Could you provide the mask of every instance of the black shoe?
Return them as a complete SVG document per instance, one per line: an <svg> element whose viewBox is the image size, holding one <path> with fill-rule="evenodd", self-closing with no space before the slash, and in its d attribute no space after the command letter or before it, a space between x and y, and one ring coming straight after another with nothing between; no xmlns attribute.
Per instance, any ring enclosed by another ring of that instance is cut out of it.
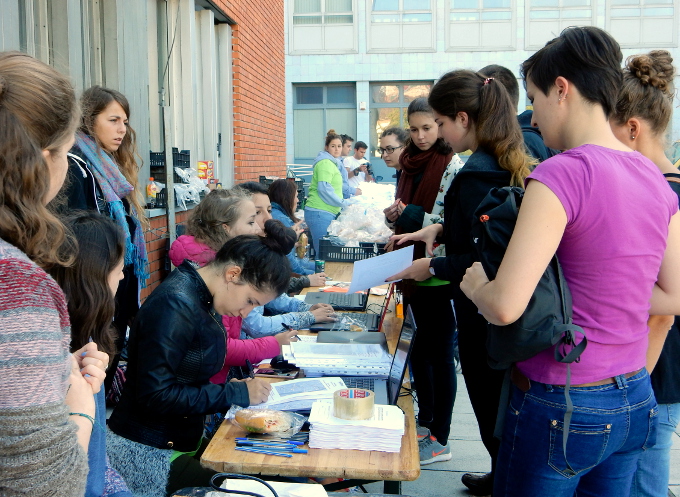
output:
<svg viewBox="0 0 680 497"><path fill-rule="evenodd" d="M493 488L493 473L487 473L482 475L466 473L461 478L462 483L469 489L473 496L487 496L492 494Z"/></svg>

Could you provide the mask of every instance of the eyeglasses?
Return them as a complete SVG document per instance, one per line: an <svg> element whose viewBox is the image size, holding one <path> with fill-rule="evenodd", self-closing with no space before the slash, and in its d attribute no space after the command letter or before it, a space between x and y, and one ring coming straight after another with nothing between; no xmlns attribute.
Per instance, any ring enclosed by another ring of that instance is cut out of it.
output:
<svg viewBox="0 0 680 497"><path fill-rule="evenodd" d="M402 146L394 147L388 146L384 148L377 148L377 151L381 156L385 154L391 154L396 150L402 148L403 148L403 144Z"/></svg>

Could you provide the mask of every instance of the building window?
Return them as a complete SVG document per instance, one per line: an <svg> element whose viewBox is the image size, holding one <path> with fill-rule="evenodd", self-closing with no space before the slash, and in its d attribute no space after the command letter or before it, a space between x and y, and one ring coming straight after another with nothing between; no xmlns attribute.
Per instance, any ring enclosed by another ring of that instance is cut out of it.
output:
<svg viewBox="0 0 680 497"><path fill-rule="evenodd" d="M526 49L537 49L544 46L546 42L556 37L564 29L570 26L582 26L595 24L596 7L595 0L527 0L526 5L526 16L527 28L526 39Z"/></svg>
<svg viewBox="0 0 680 497"><path fill-rule="evenodd" d="M296 162L311 162L323 148L326 134L329 129L335 129L337 133L356 137L356 90L355 85L343 85L294 85L293 117L294 135L294 154Z"/></svg>
<svg viewBox="0 0 680 497"><path fill-rule="evenodd" d="M352 0L294 0L293 25L332 24L353 24L354 20L352 5Z"/></svg>
<svg viewBox="0 0 680 497"><path fill-rule="evenodd" d="M677 35L678 23L675 19L679 7L677 0L609 0L607 14L607 26L613 36L620 40L621 46L625 48L651 47L664 47L677 46Z"/></svg>
<svg viewBox="0 0 680 497"><path fill-rule="evenodd" d="M516 35L514 27L515 19L514 10L515 12L514 0L449 0L450 4L448 24L448 49L453 52L461 49L480 50L507 50L514 49Z"/></svg>
<svg viewBox="0 0 680 497"><path fill-rule="evenodd" d="M371 0L370 5L370 44L369 51L377 52L434 51L434 13L432 7L432 0Z"/></svg>
<svg viewBox="0 0 680 497"><path fill-rule="evenodd" d="M290 46L292 53L349 53L356 52L357 48L355 22L356 18L353 9L354 0L293 0L293 7Z"/></svg>
<svg viewBox="0 0 680 497"><path fill-rule="evenodd" d="M408 128L407 113L408 105L417 98L428 96L433 82L402 82L400 83L387 83L371 84L370 89L370 106L369 153L373 158L380 159L380 155L376 152L380 135L387 129L393 127Z"/></svg>

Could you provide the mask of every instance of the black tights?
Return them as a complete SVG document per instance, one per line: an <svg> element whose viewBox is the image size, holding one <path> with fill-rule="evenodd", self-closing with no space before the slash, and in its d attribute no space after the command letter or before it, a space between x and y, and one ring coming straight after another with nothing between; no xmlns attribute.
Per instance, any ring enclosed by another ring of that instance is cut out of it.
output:
<svg viewBox="0 0 680 497"><path fill-rule="evenodd" d="M432 434L442 445L446 445L449 435L453 408L456 396L457 383L454 359L456 323L451 303L448 285L431 287L421 286L415 287L410 297L405 299L405 306L411 304L417 328L416 337L412 352L410 365L415 384L419 410L418 419L420 424L429 428Z"/></svg>

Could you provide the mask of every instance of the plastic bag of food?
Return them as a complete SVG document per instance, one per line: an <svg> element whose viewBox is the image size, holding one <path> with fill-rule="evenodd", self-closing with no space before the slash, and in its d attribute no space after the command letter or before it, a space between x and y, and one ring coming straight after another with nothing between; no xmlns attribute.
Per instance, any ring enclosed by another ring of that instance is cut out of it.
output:
<svg viewBox="0 0 680 497"><path fill-rule="evenodd" d="M233 414L232 422L246 431L253 433L274 435L278 437L289 437L299 432L306 420L304 416L293 412L281 411L271 409L241 408L233 405L228 414L229 418Z"/></svg>

